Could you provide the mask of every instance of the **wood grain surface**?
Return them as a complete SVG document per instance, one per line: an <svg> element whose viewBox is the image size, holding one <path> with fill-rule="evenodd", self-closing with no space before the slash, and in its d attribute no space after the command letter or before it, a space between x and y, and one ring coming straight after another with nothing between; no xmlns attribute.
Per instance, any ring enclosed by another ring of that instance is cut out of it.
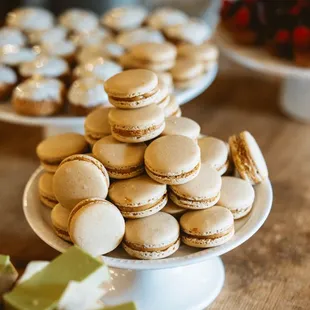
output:
<svg viewBox="0 0 310 310"><path fill-rule="evenodd" d="M292 121L281 114L277 106L280 81L267 79L263 76L256 75L250 71L243 71L228 64L224 68L213 85L202 95L182 108L183 114L198 121L202 128L203 133L225 139L231 134L247 129L254 135L260 144L268 164L274 191L274 202L272 211L264 226L246 243L222 257L226 268L226 279L224 289L216 300L209 308L213 310L280 309L310 309L310 126ZM41 137L40 129L0 123L0 252L11 255L14 263L21 269L31 260L51 260L58 254L44 243L32 232L25 219L22 210L22 193L27 180L39 163L35 155L35 148Z"/></svg>

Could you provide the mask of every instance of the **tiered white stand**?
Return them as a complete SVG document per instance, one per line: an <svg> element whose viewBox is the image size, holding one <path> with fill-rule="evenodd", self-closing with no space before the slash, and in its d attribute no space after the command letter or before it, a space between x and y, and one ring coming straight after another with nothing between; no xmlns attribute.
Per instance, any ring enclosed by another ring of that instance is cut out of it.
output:
<svg viewBox="0 0 310 310"><path fill-rule="evenodd" d="M16 114L9 102L5 103L0 103L0 120L7 122L24 125L31 126L40 126L44 127L45 132L45 136L49 136L64 132L75 132L84 133L84 129L83 126L85 117L77 117L65 115L56 116L48 117L32 117L24 116ZM187 103L202 93L211 85L215 78L217 74L218 68L217 64L213 64L215 65L208 71L200 82L194 87L184 90L180 91L180 90L175 91L176 101L181 105Z"/></svg>
<svg viewBox="0 0 310 310"><path fill-rule="evenodd" d="M202 310L212 302L220 292L224 283L225 275L224 266L219 256L228 252L242 244L257 232L267 218L272 206L272 189L270 181L266 181L254 187L256 196L252 211L244 218L235 222L235 234L233 238L223 245L215 248L200 250L183 245L174 255L166 259L146 261L133 259L128 256L121 247L102 258L111 268L112 281L109 293L104 297L104 301L108 306L131 300L136 302L139 310ZM23 199L23 207L26 218L33 231L45 242L56 250L63 252L71 245L54 235L50 220L50 210L40 203L38 189L38 182L43 169L39 167L31 177L26 186Z"/></svg>
<svg viewBox="0 0 310 310"><path fill-rule="evenodd" d="M222 28L220 26L216 34L216 40L223 54L236 62L250 69L266 74L278 76L283 78L279 103L282 110L286 115L303 122L310 122L310 69L295 66L292 62L281 59L271 55L262 47L254 47L243 46L235 43L229 34Z"/></svg>

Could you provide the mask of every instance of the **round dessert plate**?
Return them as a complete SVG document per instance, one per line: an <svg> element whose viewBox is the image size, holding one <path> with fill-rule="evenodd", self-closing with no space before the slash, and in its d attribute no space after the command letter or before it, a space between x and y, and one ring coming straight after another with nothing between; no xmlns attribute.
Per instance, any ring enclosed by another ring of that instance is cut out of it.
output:
<svg viewBox="0 0 310 310"><path fill-rule="evenodd" d="M43 126L64 127L68 127L83 126L85 117L79 117L64 115L55 116L51 117L32 117L24 116L16 114L9 102L4 103L0 103L0 120L8 122L17 124L21 124L31 126ZM217 74L218 69L218 65L216 63L205 75L199 83L194 87L184 90L176 90L174 94L175 94L177 102L181 105L187 103L198 96L202 93L211 85L215 78Z"/></svg>

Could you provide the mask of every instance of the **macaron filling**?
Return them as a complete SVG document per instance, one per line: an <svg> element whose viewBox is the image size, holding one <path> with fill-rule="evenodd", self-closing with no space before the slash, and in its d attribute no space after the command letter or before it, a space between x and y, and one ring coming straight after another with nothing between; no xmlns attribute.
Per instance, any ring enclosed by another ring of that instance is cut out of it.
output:
<svg viewBox="0 0 310 310"><path fill-rule="evenodd" d="M213 234L203 235L191 234L191 232L187 232L183 230L182 231L182 238L186 238L194 240L214 240L228 236L232 233L234 232L234 226L232 226L220 232L215 233Z"/></svg>
<svg viewBox="0 0 310 310"><path fill-rule="evenodd" d="M125 167L117 167L117 168L105 165L104 165L106 169L111 177L116 176L120 176L128 174L133 174L137 175L141 174L144 170L144 165L142 164L140 165L131 166Z"/></svg>
<svg viewBox="0 0 310 310"><path fill-rule="evenodd" d="M180 241L180 238L179 238L174 242L163 246L155 247L150 247L143 245L130 242L126 240L123 241L123 245L124 244L132 250L138 251L155 252L160 252L165 251L176 244Z"/></svg>
<svg viewBox="0 0 310 310"><path fill-rule="evenodd" d="M66 240L66 241L70 241L71 243L71 239L69 235L68 231L66 231L57 227L54 225L53 224L53 228L56 234L60 237Z"/></svg>
<svg viewBox="0 0 310 310"><path fill-rule="evenodd" d="M40 195L41 200L44 204L44 200L45 201L51 204L55 204L55 205L59 202L55 199L57 198L51 198L51 196L49 196L41 192Z"/></svg>
<svg viewBox="0 0 310 310"><path fill-rule="evenodd" d="M153 125L144 129L137 129L133 128L129 129L126 129L122 126L112 125L112 131L116 134L125 137L135 137L138 139L143 137L155 131L159 130L163 127L165 123L163 122L161 122L161 123L157 125Z"/></svg>
<svg viewBox="0 0 310 310"><path fill-rule="evenodd" d="M147 99L156 94L158 91L159 90L158 87L156 87L151 91L143 94L137 95L139 96L127 97L116 97L112 95L109 95L109 99L111 99L115 101L129 102L133 102L142 100Z"/></svg>

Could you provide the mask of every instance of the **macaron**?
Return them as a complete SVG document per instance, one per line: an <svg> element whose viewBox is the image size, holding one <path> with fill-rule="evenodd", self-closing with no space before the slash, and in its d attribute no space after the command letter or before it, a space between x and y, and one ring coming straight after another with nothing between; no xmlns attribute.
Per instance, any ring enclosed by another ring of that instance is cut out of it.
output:
<svg viewBox="0 0 310 310"><path fill-rule="evenodd" d="M251 210L254 202L255 196L255 192L253 188L250 183L242 179L228 176L224 176L226 177L222 177L222 186L219 200L218 205L222 206L228 209L232 212L234 219L238 219L243 217L247 215Z"/></svg>
<svg viewBox="0 0 310 310"><path fill-rule="evenodd" d="M205 209L210 207L216 204L219 200L222 181L219 173L207 164L201 164L201 168L198 175L193 179L185 184L177 185L171 185L169 189L169 198L177 205L184 208L197 210L200 209Z"/></svg>
<svg viewBox="0 0 310 310"><path fill-rule="evenodd" d="M142 175L137 177L112 183L109 190L109 200L118 207L125 218L142 218L156 213L162 209L166 204L168 199L167 196L167 189L166 185L158 183L146 175Z"/></svg>
<svg viewBox="0 0 310 310"><path fill-rule="evenodd" d="M61 162L53 178L53 189L56 197L63 207L72 210L75 206L78 203L82 200L89 198L97 197L105 199L108 193L109 181L109 177L107 172L103 165L98 160L91 156L87 155L72 155Z"/></svg>
<svg viewBox="0 0 310 310"><path fill-rule="evenodd" d="M196 140L198 137L200 133L200 125L191 119L184 117L170 116L172 117L167 117L165 120L165 128L163 132L162 131L161 136L176 135L182 135L190 138L194 140Z"/></svg>
<svg viewBox="0 0 310 310"><path fill-rule="evenodd" d="M117 207L105 200L100 198L92 198L90 199L86 199L77 204L70 214L68 222L68 228L70 237L73 243L77 245L84 250L94 256L102 255L113 251L122 241L125 231L125 221Z"/></svg>
<svg viewBox="0 0 310 310"><path fill-rule="evenodd" d="M50 208L54 208L54 207L58 202L54 194L53 189L53 174L44 172L40 177L39 182L39 191L40 201L46 206Z"/></svg>
<svg viewBox="0 0 310 310"><path fill-rule="evenodd" d="M151 104L156 102L156 98L158 94L158 78L156 74L151 71L142 69L133 69L124 71L113 76L104 83L104 87L109 97L109 102L118 108L127 109L131 109L140 108Z"/></svg>
<svg viewBox="0 0 310 310"><path fill-rule="evenodd" d="M169 199L166 205L165 206L161 211L169 214L175 216L173 217L178 217L185 213L188 210L184 208L182 208L178 206L173 202Z"/></svg>
<svg viewBox="0 0 310 310"><path fill-rule="evenodd" d="M70 211L59 204L57 204L53 209L51 212L51 219L53 228L57 236L64 240L71 242L71 240L68 231L68 221L70 213Z"/></svg>
<svg viewBox="0 0 310 310"><path fill-rule="evenodd" d="M239 134L229 137L229 144L231 151L232 157L236 168L240 176L244 179L248 181L252 184L257 184L262 182L268 178L268 169L265 160L261 151L254 137L247 131L244 131Z"/></svg>
<svg viewBox="0 0 310 310"><path fill-rule="evenodd" d="M161 82L162 83L165 84L168 88L170 95L173 92L174 88L172 76L169 72L157 72L158 79L159 81L159 86Z"/></svg>
<svg viewBox="0 0 310 310"><path fill-rule="evenodd" d="M213 207L208 209L188 212L183 215L180 220L181 232L182 230L181 238L182 242L189 246L199 248L209 248L221 245L223 244L233 237L234 233L234 221L232 213L226 208L218 206Z"/></svg>
<svg viewBox="0 0 310 310"><path fill-rule="evenodd" d="M170 100L170 88L171 86L166 83L163 79L158 77L158 88L159 90L158 95L156 101L157 106L163 109L169 104Z"/></svg>
<svg viewBox="0 0 310 310"><path fill-rule="evenodd" d="M187 58L181 58L176 61L175 65L171 70L171 72L173 79L174 84L176 88L182 89L192 87L199 83L204 75L204 67L203 63Z"/></svg>
<svg viewBox="0 0 310 310"><path fill-rule="evenodd" d="M139 219L128 220L126 223L125 234L122 245L126 252L131 256L140 259L150 260L168 257L177 251L180 245L180 229L177 220L169 214L163 212L159 212L151 216Z"/></svg>
<svg viewBox="0 0 310 310"><path fill-rule="evenodd" d="M184 136L176 135L174 136L167 136L161 137L155 140L147 147L144 158L145 162L146 171L151 178L160 183L171 185L182 184L189 182L197 176L199 172L201 164L200 163L200 150L197 144L191 139Z"/></svg>
<svg viewBox="0 0 310 310"><path fill-rule="evenodd" d="M138 143L150 140L160 135L163 130L165 125L164 116L164 111L156 105L155 104L139 109L126 110L120 109L111 109L109 113L109 122L111 126L112 135L116 139L122 142L134 143Z"/></svg>
<svg viewBox="0 0 310 310"><path fill-rule="evenodd" d="M67 157L75 154L86 153L88 152L88 147L87 143L82 135L75 133L65 133L49 137L44 140L37 146L36 151L37 155L40 160L42 165L46 171L53 173L55 172L62 161Z"/></svg>
<svg viewBox="0 0 310 310"><path fill-rule="evenodd" d="M170 95L170 100L168 104L164 108L164 113L166 118L172 116L181 117L182 113L181 109L179 105L176 100L176 99L174 95Z"/></svg>
<svg viewBox="0 0 310 310"><path fill-rule="evenodd" d="M113 138L114 137L110 135L103 138L96 142L93 148L93 154L105 167L110 177L116 179L126 179L134 177L139 175L144 172L144 154L147 147L145 143L124 143L117 140Z"/></svg>
<svg viewBox="0 0 310 310"><path fill-rule="evenodd" d="M88 114L85 120L84 125L85 135L85 139L90 145L94 145L96 142L102 138L111 134L111 128L108 119L108 115L111 108L102 107L102 108L95 109L95 110Z"/></svg>
<svg viewBox="0 0 310 310"><path fill-rule="evenodd" d="M177 53L176 47L170 43L164 43L147 42L141 43L133 46L130 50L130 54L132 59L132 63L133 67L140 68L148 69L157 72L170 70L174 66Z"/></svg>
<svg viewBox="0 0 310 310"><path fill-rule="evenodd" d="M207 163L216 170L222 175L226 172L229 166L229 148L227 144L223 141L219 139L212 137L207 136L202 138L198 140L198 144L200 148L201 154L201 163Z"/></svg>

